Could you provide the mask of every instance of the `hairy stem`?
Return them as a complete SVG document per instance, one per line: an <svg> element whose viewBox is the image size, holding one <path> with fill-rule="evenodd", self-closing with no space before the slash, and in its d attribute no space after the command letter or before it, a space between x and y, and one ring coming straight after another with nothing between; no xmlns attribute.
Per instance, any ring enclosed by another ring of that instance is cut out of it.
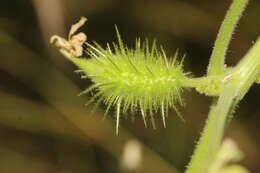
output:
<svg viewBox="0 0 260 173"><path fill-rule="evenodd" d="M260 39L259 37L257 41L247 54L241 61L234 69L233 76L234 74L233 78L239 78L239 84L240 90L238 94L238 100L241 100L247 92L251 85L256 81L259 76L260 72Z"/></svg>
<svg viewBox="0 0 260 173"><path fill-rule="evenodd" d="M260 38L256 43L250 50L245 57L235 68L230 75L230 78L223 82L224 87L222 88L220 96L217 102L218 103L214 102L209 114L207 122L194 154L191 161L186 173L206 173L214 158L218 150L222 140L226 123L228 119L234 108L247 92L248 90L253 84L260 72Z"/></svg>
<svg viewBox="0 0 260 173"><path fill-rule="evenodd" d="M207 170L210 163L214 160L214 156L218 150L223 135L225 124L226 119L233 102L236 94L235 90L233 90L233 87L227 86L224 88L227 92L223 93L220 97L217 103L218 104L213 103L209 114L209 118L206 123L203 133L201 137L194 155L188 169L187 169L186 173L205 173Z"/></svg>
<svg viewBox="0 0 260 173"><path fill-rule="evenodd" d="M230 7L227 13L218 33L217 38L215 42L213 52L212 52L208 68L208 75L219 75L223 73L226 53L228 47L238 21L240 18L249 0L233 0L233 2Z"/></svg>
<svg viewBox="0 0 260 173"><path fill-rule="evenodd" d="M221 80L223 79L223 75L218 75L220 76L211 76L196 78L184 78L182 81L183 88L184 87L195 88L199 93L204 94L208 96L219 96L221 87L222 87L222 84Z"/></svg>

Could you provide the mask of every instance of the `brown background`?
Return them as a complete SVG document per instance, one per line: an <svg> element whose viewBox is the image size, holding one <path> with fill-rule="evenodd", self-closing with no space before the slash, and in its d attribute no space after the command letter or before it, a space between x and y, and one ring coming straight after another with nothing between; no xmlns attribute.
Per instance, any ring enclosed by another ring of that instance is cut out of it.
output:
<svg viewBox="0 0 260 173"><path fill-rule="evenodd" d="M163 128L159 114L157 120L157 130L153 130L150 126L145 128L139 114L134 121L127 119L122 119L119 137L115 135L114 112L110 113L106 120L102 120L104 110L102 106L91 115L88 107L83 106L90 96L76 96L79 92L90 84L90 80L80 80L78 75L74 73L75 67L64 59L48 42L50 36L54 34L65 36L71 24L76 22L80 16L88 17L88 23L80 30L87 34L89 43L94 40L104 46L108 42L116 41L115 32L115 23L118 27L125 43L131 47L137 37L152 39L156 38L159 44L166 48L167 55L171 56L178 49L181 55L186 55L184 64L186 71L190 71L195 76L201 76L205 74L209 58L218 29L231 0L210 1L206 0L33 0L1 0L0 7L0 151L0 173L7 173L17 172L22 173L58 173L90 173L127 172L120 168L121 154L126 142L134 138L138 139L143 149L143 160L140 168L134 172L174 172L175 168L183 171L189 160L205 121L211 99L190 90L185 92L184 96L186 107L180 108L185 120L181 121L172 110L167 120L167 128ZM260 96L259 86L255 85L240 104L228 129L226 135L235 139L245 154L244 164L253 172L260 172L259 100ZM227 65L235 65L260 34L260 2L256 0L251 1L238 26L228 51Z"/></svg>

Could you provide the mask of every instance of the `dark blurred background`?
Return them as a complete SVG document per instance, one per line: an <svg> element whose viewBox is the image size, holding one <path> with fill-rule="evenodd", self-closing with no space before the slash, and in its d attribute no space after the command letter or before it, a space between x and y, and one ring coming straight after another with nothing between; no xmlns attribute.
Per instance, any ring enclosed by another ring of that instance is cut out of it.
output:
<svg viewBox="0 0 260 173"><path fill-rule="evenodd" d="M204 125L211 99L197 93L192 90L185 92L184 97L187 106L180 109L185 120L185 123L172 111L167 119L167 128L163 128L161 117L157 115L157 129L153 130L150 125L145 128L139 114L134 121L122 118L119 136L115 136L115 123L113 111L104 121L103 116L104 111L102 107L90 114L91 108L83 106L91 96L77 96L78 93L90 84L90 80L81 80L78 74L74 73L75 66L66 61L49 42L49 38L54 34L66 37L71 25L77 21L81 15L88 17L88 23L80 30L87 34L89 43L94 40L104 46L108 43L116 41L115 32L115 23L117 26L125 43L131 47L137 37L152 39L156 38L159 44L165 48L168 56L172 56L178 48L180 55L186 55L184 64L186 71L190 71L195 76L201 76L205 74L210 55L217 32L231 0L210 1L206 0L11 0L1 0L0 11L0 147L0 173L59 173L74 173L157 172L165 173L183 171L189 160L197 140ZM259 130L260 114L259 103L260 93L259 86L254 85L250 91L237 109L233 120L227 130L226 136L235 139L245 155L242 164L246 166L253 172L260 172L260 138ZM238 26L228 51L227 66L235 65L243 56L260 34L260 1L251 0L249 5Z"/></svg>

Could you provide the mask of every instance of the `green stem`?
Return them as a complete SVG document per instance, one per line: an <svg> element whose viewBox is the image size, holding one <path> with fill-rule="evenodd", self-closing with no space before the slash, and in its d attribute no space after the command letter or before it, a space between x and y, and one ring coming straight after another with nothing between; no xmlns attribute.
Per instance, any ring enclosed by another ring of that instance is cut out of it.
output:
<svg viewBox="0 0 260 173"><path fill-rule="evenodd" d="M219 96L221 87L222 87L222 83L221 80L223 79L223 75L218 75L220 76L212 76L196 78L186 78L182 79L182 86L185 87L195 88L199 93L204 94L208 96Z"/></svg>
<svg viewBox="0 0 260 173"><path fill-rule="evenodd" d="M196 88L201 86L201 84L205 84L210 82L211 81L215 79L216 80L218 79L215 77L209 76L211 77L207 77L191 78L186 78L182 79L182 82L181 80L183 87L185 87Z"/></svg>
<svg viewBox="0 0 260 173"><path fill-rule="evenodd" d="M197 147L187 170L186 173L206 173L214 158L218 150L222 140L226 123L228 119L234 108L238 103L244 96L250 87L252 86L260 72L260 38L256 43L250 50L245 57L234 69L231 73L228 78L224 78L222 81L224 85L219 98L217 104L214 102L208 117L208 120L202 134Z"/></svg>
<svg viewBox="0 0 260 173"><path fill-rule="evenodd" d="M208 68L208 75L218 75L223 74L224 70L224 67L226 52L231 39L238 21L240 18L249 0L233 0L233 2L230 7L227 13L218 33L217 38L215 42L213 52L212 52Z"/></svg>
<svg viewBox="0 0 260 173"><path fill-rule="evenodd" d="M214 156L220 145L221 140L223 135L225 124L226 119L229 112L230 107L232 106L235 95L236 94L232 87L228 86L230 87L225 87L225 89L229 89L229 92L221 94L221 95L216 105L214 101L209 114L209 118L206 123L204 130L197 147L195 151L195 153L187 170L186 173L204 173L208 170L209 164L213 161L214 157Z"/></svg>
<svg viewBox="0 0 260 173"><path fill-rule="evenodd" d="M260 39L259 37L257 41L255 44L247 54L234 69L233 75L234 73L234 78L236 78L238 75L240 79L239 84L240 90L238 94L238 100L241 100L247 92L251 85L256 81L259 76L260 72Z"/></svg>

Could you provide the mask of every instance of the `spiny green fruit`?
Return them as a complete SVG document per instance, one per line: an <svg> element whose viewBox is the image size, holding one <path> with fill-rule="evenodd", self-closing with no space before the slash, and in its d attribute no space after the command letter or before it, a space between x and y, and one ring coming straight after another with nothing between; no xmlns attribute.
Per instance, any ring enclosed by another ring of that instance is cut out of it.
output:
<svg viewBox="0 0 260 173"><path fill-rule="evenodd" d="M101 48L97 43L95 46L88 44L88 48L87 52L91 59L75 58L70 59L80 68L84 78L86 77L91 79L94 84L81 93L82 95L95 89L95 94L89 102L95 101L98 103L103 102L107 107L106 113L112 106L116 106L117 130L118 134L119 120L121 112L125 114L128 110L132 113L140 112L146 126L147 115L149 114L153 125L154 123L154 114L160 112L162 116L164 127L165 125L165 117L167 116L169 108L174 108L178 114L178 111L175 104L182 104L181 98L182 88L181 80L186 77L182 69L182 63L176 62L177 53L171 60L167 60L163 49L158 50L155 41L150 49L147 41L141 46L140 40L137 40L135 49L129 49L123 44L117 30L118 40L118 45L113 43L113 49L108 45L106 49Z"/></svg>

